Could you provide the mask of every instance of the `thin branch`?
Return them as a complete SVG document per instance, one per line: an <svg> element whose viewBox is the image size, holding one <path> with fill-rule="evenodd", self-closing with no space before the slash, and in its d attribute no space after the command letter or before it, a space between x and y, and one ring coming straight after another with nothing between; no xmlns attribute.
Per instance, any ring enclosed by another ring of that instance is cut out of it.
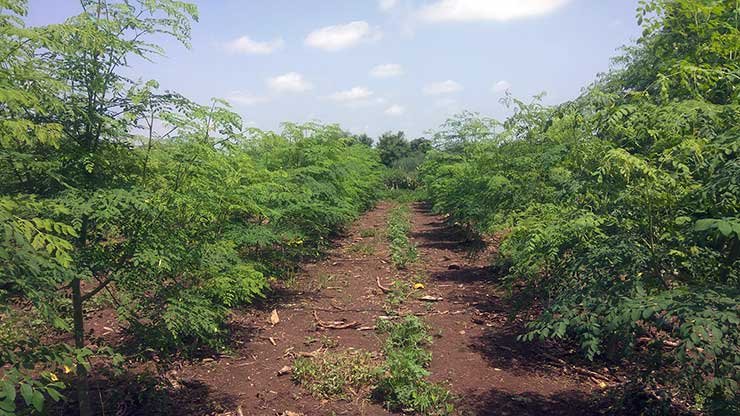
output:
<svg viewBox="0 0 740 416"><path fill-rule="evenodd" d="M109 284L115 280L114 277L113 277L109 275L104 281L100 282L100 283L96 288L89 292L81 296L82 303L88 300L94 296L102 290L106 288Z"/></svg>

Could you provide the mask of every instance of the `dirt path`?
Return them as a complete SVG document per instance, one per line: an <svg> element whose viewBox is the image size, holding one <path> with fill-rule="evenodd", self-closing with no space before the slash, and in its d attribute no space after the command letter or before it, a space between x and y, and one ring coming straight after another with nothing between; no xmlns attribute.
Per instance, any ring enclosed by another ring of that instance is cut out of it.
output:
<svg viewBox="0 0 740 416"><path fill-rule="evenodd" d="M404 313L414 313L423 317L433 333L431 376L432 381L447 383L459 400L457 408L460 415L586 415L595 413L587 396L598 387L596 381L578 374L553 351L515 342L517 327L506 319L509 309L503 300L486 256L471 258L463 241L440 217L428 214L421 205L414 205L412 219L414 228L413 239L419 249L420 261L401 273L391 266L384 234L390 203L383 203L359 219L323 261L305 265L303 273L272 303L260 309L234 313L237 348L231 356L184 365L171 373L171 378L190 388L189 400L218 402L213 411L222 414L236 414L239 407L244 415L280 415L287 411L305 415L388 415L382 407L361 397L352 402L317 400L291 381L290 375L277 375L280 369L291 364L296 354L315 350L325 343L379 352L382 341L373 330L341 329L317 330L314 313L323 321L345 320L358 322L360 326L372 326L379 315L384 315L385 296L376 285L377 277L386 284L398 279L424 282L426 287L421 294L442 297L443 301L432 303L410 298L400 306ZM269 322L272 309L277 311L280 322L273 326Z"/></svg>

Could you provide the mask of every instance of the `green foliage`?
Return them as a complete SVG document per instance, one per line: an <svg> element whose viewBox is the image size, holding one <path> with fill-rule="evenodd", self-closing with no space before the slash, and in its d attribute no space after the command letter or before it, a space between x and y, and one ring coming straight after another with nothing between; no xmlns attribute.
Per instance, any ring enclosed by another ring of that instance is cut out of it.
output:
<svg viewBox="0 0 740 416"><path fill-rule="evenodd" d="M419 201L423 199L423 189L403 189L397 188L395 189L391 188L389 189L387 188L381 192L381 199L394 202L400 204L409 204L413 202Z"/></svg>
<svg viewBox="0 0 740 416"><path fill-rule="evenodd" d="M361 134L353 135L352 136L357 142L366 146L371 147L373 143L373 141L371 137L364 133Z"/></svg>
<svg viewBox="0 0 740 416"><path fill-rule="evenodd" d="M427 328L417 316L407 316L398 322L384 321L378 321L378 331L387 335L384 350L386 359L381 369L381 373L374 392L374 397L383 402L390 411L412 412L425 415L445 415L452 414L454 410L451 393L442 386L428 382L425 378L429 375L428 368L432 356L425 348L431 341Z"/></svg>
<svg viewBox="0 0 740 416"><path fill-rule="evenodd" d="M198 18L194 5L175 0L81 1L82 12L61 24L24 29L25 1L0 0L0 101L0 245L0 313L18 336L0 339L2 408L5 413L25 412L18 404L40 412L42 398L57 400L63 383L46 375L74 373L81 415L91 414L87 383L91 353L109 355L101 345L87 350L85 309L103 292L115 304L119 319L141 342L141 347L176 353L204 347L223 348L229 308L246 305L267 293L269 278L291 275L299 259L319 254L330 236L373 204L381 184L378 153L337 126L286 124L280 133L248 129L225 101L214 100L208 105L198 105L172 92L160 92L156 81L134 81L124 75L126 63L133 58L151 59L164 53L156 43L164 34L187 46L192 22ZM34 317L33 331L20 331L27 322L14 318L21 310ZM75 347L57 340L68 339L71 333Z"/></svg>
<svg viewBox="0 0 740 416"><path fill-rule="evenodd" d="M425 193L437 212L450 214L450 219L479 234L498 234L501 244L496 261L507 274L507 282L525 287L518 295L522 307L535 304L544 308L522 339L570 337L579 341L588 358L605 355L614 360L628 355L644 364L643 382L671 387L706 411L737 402L739 357L740 239L738 228L740 205L740 166L738 162L740 101L738 3L733 1L642 1L638 14L645 28L644 36L617 61L619 67L599 79L579 98L552 108L540 105L538 96L529 104L507 96L504 101L515 113L501 125L466 115L447 123L438 135L445 144L429 154L421 170Z"/></svg>
<svg viewBox="0 0 740 416"><path fill-rule="evenodd" d="M377 147L380 157L382 163L388 167L392 167L395 162L409 156L411 149L409 144L405 137L404 132L400 131L396 133L387 132L380 136L378 140Z"/></svg>
<svg viewBox="0 0 740 416"><path fill-rule="evenodd" d="M264 295L268 277L288 276L298 259L317 254L326 243L326 237L340 228L369 206L374 198L378 182L377 159L372 150L345 137L338 127L313 124L303 126L287 125L283 135L255 130L241 130L241 120L225 107L215 105L209 108L196 106L188 113L167 116L186 126L171 139L157 143L150 149L147 190L158 207L147 230L152 233L150 245L138 252L134 260L151 276L144 285L136 279L126 288L147 300L136 305L137 331L148 338L154 336L166 344L156 343L162 348L192 346L194 340L204 341L213 348L220 345L226 308L250 303L254 298ZM232 133L232 136L206 139L206 122ZM153 319L162 303L169 305L164 320ZM155 220L162 228L153 232Z"/></svg>
<svg viewBox="0 0 740 416"><path fill-rule="evenodd" d="M0 330L3 334L0 338L0 362L10 365L3 369L3 377L0 381L0 415L12 415L19 408L16 399L21 398L21 404L40 412L43 408L44 398L49 397L56 401L61 398L60 391L66 386L59 376L64 365L72 366L73 349L63 346L52 348L37 348L42 333L50 330L40 313L14 311L9 309L0 313ZM35 377L28 373L29 367L38 369L41 374Z"/></svg>
<svg viewBox="0 0 740 416"><path fill-rule="evenodd" d="M389 168L385 173L384 180L386 187L393 189L415 189L419 186L417 170L418 166L423 162L425 154L431 149L431 142L423 138L407 141L403 132L400 131L396 133L388 132L383 134L378 140L377 147L382 163Z"/></svg>
<svg viewBox="0 0 740 416"><path fill-rule="evenodd" d="M433 132L431 143L435 148L450 152L457 152L462 150L465 146L469 144L486 140L492 138L496 133L495 129L500 124L495 120L470 111L465 111L447 120L437 131Z"/></svg>
<svg viewBox="0 0 740 416"><path fill-rule="evenodd" d="M391 210L388 217L387 237L391 254L391 262L399 269L405 268L410 264L416 261L418 254L415 246L409 238L411 231L412 225L410 221L410 212L408 206L404 205L400 205Z"/></svg>

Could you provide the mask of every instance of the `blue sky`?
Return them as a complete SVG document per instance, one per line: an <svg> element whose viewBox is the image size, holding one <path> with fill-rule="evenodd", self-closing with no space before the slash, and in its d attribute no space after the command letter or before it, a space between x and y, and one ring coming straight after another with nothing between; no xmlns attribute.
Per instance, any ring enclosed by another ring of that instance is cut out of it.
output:
<svg viewBox="0 0 740 416"><path fill-rule="evenodd" d="M469 110L502 119L508 112L498 101L506 89L521 99L545 91L547 104L572 99L600 73L608 70L611 58L619 53L618 48L634 41L641 32L634 19L636 0L204 0L197 2L201 20L193 25L192 48L188 50L169 39L163 42L168 54L152 63L134 61L130 70L137 78L158 80L164 89L174 90L205 104L211 97L227 98L248 123L264 129L277 129L282 121L300 122L314 120L339 124L354 133L365 132L373 136L389 130L405 130L410 137L418 137L458 111ZM77 0L30 0L29 24L35 25L58 22L81 11Z"/></svg>

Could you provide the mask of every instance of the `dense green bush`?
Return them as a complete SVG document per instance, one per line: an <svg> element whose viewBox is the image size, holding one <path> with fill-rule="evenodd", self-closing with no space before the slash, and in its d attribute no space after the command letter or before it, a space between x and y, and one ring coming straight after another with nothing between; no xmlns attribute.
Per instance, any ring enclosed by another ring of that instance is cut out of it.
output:
<svg viewBox="0 0 740 416"><path fill-rule="evenodd" d="M638 43L617 61L618 67L598 80L577 99L551 108L506 97L515 114L501 124L480 121L446 124L439 151L430 154L421 170L425 189L436 210L480 234L498 234L502 241L497 259L511 284L525 285L520 295L524 306L536 303L544 308L522 339L574 337L591 359L602 354L613 360L628 355L644 364L644 382L675 387L698 408L736 408L740 362L739 300L740 266L740 165L737 158L740 145L740 73L737 17L740 11L737 1L644 1L637 13L646 31ZM469 140L460 140L470 134L469 125L478 126ZM491 126L482 134L480 126Z"/></svg>

